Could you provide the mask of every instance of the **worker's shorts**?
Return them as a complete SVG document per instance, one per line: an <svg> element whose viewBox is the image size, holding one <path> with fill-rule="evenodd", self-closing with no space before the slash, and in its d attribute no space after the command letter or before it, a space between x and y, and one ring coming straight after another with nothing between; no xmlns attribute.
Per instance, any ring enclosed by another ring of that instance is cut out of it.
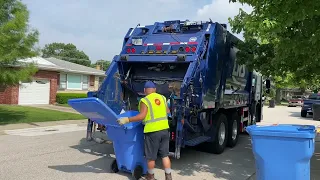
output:
<svg viewBox="0 0 320 180"><path fill-rule="evenodd" d="M144 146L145 156L147 160L156 160L159 154L160 159L161 158L163 158L169 156L169 137L170 139L169 131L167 128L166 130L156 131L158 132L145 133L144 136Z"/></svg>

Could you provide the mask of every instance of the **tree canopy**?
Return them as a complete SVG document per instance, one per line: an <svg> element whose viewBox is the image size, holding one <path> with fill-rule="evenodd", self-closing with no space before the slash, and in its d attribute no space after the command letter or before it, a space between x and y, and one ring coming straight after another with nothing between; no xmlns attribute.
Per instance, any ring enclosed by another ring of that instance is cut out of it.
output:
<svg viewBox="0 0 320 180"><path fill-rule="evenodd" d="M39 34L37 30L31 29L28 25L29 17L29 13L25 5L18 0L1 0L0 3L0 73L0 85L3 86L14 85L19 83L19 81L24 81L29 80L32 76L37 70L33 63L25 64L17 60L36 56L38 51L34 48L36 43L38 42L38 38ZM17 68L11 68L13 67L19 67Z"/></svg>
<svg viewBox="0 0 320 180"><path fill-rule="evenodd" d="M249 68L253 68L259 71L266 76L285 76L289 73L294 74L295 82L305 81L307 83L314 83L315 80L320 78L320 50L320 1L312 0L308 1L300 0L278 0L274 1L254 0L231 0L229 1L244 3L249 5L253 8L253 12L246 12L240 9L239 14L232 19L228 18L233 32L238 33L242 32L245 39L244 43L239 43L239 61L248 65Z"/></svg>
<svg viewBox="0 0 320 180"><path fill-rule="evenodd" d="M109 68L109 67L111 63L110 61L104 60L97 60L96 63L93 63L92 66L94 69L98 64L104 72L105 71Z"/></svg>
<svg viewBox="0 0 320 180"><path fill-rule="evenodd" d="M47 44L42 50L43 55L42 55L44 58L53 57L78 64L83 65L90 67L91 63L88 56L82 51L78 50L76 46L74 44L68 43L69 44L62 43L58 43L54 42L56 43Z"/></svg>

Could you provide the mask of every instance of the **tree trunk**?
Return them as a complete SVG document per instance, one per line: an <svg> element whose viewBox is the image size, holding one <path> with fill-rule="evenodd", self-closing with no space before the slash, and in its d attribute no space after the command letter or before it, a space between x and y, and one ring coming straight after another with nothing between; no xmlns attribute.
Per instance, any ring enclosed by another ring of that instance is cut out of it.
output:
<svg viewBox="0 0 320 180"><path fill-rule="evenodd" d="M275 98L276 104L281 104L281 90L282 89L278 88L276 90L276 100Z"/></svg>

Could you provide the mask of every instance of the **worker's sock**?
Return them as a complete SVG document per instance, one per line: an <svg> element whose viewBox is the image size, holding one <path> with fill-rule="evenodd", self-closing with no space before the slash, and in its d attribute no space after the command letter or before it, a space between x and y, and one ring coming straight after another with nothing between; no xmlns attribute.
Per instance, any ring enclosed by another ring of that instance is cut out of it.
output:
<svg viewBox="0 0 320 180"><path fill-rule="evenodd" d="M171 172L171 168L165 168L165 172L166 174L170 174Z"/></svg>
<svg viewBox="0 0 320 180"><path fill-rule="evenodd" d="M154 174L154 170L152 169L148 169L148 173L150 174Z"/></svg>

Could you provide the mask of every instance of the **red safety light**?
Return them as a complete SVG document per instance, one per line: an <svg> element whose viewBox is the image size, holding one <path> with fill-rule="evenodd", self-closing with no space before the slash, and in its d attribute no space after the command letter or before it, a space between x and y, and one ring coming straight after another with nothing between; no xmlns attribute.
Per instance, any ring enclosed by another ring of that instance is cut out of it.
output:
<svg viewBox="0 0 320 180"><path fill-rule="evenodd" d="M136 51L135 47L134 49L133 47L131 50L132 53L135 53Z"/></svg>
<svg viewBox="0 0 320 180"><path fill-rule="evenodd" d="M196 47L194 45L191 49L192 52L195 52L196 51Z"/></svg>
<svg viewBox="0 0 320 180"><path fill-rule="evenodd" d="M129 48L127 48L126 52L129 53L131 53L131 49Z"/></svg>
<svg viewBox="0 0 320 180"><path fill-rule="evenodd" d="M186 46L188 47L185 47L185 50L187 53L190 52L190 47Z"/></svg>

